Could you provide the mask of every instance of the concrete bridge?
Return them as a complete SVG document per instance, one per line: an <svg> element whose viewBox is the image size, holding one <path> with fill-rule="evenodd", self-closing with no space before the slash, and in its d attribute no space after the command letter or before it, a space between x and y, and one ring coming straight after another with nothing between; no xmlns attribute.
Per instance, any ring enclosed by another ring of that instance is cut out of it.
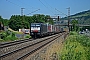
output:
<svg viewBox="0 0 90 60"><path fill-rule="evenodd" d="M68 24L58 24L55 26L68 26ZM90 26L90 25L78 24L76 25L81 27L85 26ZM72 24L69 24L69 26L72 26Z"/></svg>
<svg viewBox="0 0 90 60"><path fill-rule="evenodd" d="M90 25L78 24L76 25L80 27L90 26ZM72 24L69 24L69 29L68 27L69 31L72 31L72 27L73 29ZM55 26L68 26L68 24L58 24Z"/></svg>

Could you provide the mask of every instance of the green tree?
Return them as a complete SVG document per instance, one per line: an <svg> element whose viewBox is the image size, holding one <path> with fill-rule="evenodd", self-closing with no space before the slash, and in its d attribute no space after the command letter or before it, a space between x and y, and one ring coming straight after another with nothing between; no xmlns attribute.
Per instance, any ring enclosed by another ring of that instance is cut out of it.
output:
<svg viewBox="0 0 90 60"><path fill-rule="evenodd" d="M8 24L9 20L7 19L3 19L0 15L0 21L4 26L8 26Z"/></svg>
<svg viewBox="0 0 90 60"><path fill-rule="evenodd" d="M36 14L32 16L34 21L34 22L38 22L47 23L53 24L53 21L49 15L37 14Z"/></svg>
<svg viewBox="0 0 90 60"><path fill-rule="evenodd" d="M8 26L9 20L7 19L3 19L3 22L4 26Z"/></svg>
<svg viewBox="0 0 90 60"><path fill-rule="evenodd" d="M45 18L45 22L50 24L54 24L53 19L51 19L50 15L46 15Z"/></svg>
<svg viewBox="0 0 90 60"><path fill-rule="evenodd" d="M73 27L73 31L77 31L78 29L78 27L76 25L78 24L78 20L72 20L71 22Z"/></svg>
<svg viewBox="0 0 90 60"><path fill-rule="evenodd" d="M9 27L14 30L19 30L17 29L22 28L22 21L20 17L20 16L15 15L17 16L13 15L12 15L9 22Z"/></svg>
<svg viewBox="0 0 90 60"><path fill-rule="evenodd" d="M40 22L44 23L48 23L53 24L53 21L49 15L46 15L46 16L42 14L36 14L32 16L27 16L23 15L25 16L16 15L12 15L10 19L8 24L11 29L16 30L20 29L21 28L29 29L30 27L30 23L42 23ZM48 20L48 18L49 18L49 19Z"/></svg>

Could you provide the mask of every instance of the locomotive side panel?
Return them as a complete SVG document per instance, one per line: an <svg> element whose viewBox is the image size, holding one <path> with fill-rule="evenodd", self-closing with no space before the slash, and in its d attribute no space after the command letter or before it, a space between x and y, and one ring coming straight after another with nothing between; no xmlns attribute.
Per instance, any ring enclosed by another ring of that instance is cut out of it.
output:
<svg viewBox="0 0 90 60"><path fill-rule="evenodd" d="M41 28L40 26L41 30L40 33L41 31L41 35L46 35L47 33L47 25L45 24L41 24Z"/></svg>

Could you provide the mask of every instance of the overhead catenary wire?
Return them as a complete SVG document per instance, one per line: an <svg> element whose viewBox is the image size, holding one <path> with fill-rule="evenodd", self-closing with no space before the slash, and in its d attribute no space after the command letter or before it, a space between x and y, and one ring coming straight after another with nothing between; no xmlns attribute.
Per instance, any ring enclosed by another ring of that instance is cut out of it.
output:
<svg viewBox="0 0 90 60"><path fill-rule="evenodd" d="M22 2L20 3L24 4L32 8L39 9L37 8L32 6L23 2L19 0L17 1Z"/></svg>
<svg viewBox="0 0 90 60"><path fill-rule="evenodd" d="M10 1L11 0L5 0L8 2L14 5L15 5L20 8L24 8L19 5ZM33 11L30 13L29 14L36 12L41 9L38 8L37 10ZM26 10L30 11L30 9L27 9L24 7ZM26 15L28 15L27 13ZM20 0L18 0L18 1L19 1ZM25 3L25 5L26 5L26 4ZM28 4L28 6L29 6L29 5ZM33 7L32 6L32 8L33 8Z"/></svg>
<svg viewBox="0 0 90 60"><path fill-rule="evenodd" d="M44 0L46 3L46 5L47 3L49 7L50 6L53 10L53 7L51 6Z"/></svg>
<svg viewBox="0 0 90 60"><path fill-rule="evenodd" d="M44 0L48 6L49 6L54 10L62 14L53 14L57 16L58 15L64 14L63 15L67 16L68 15L64 13L57 9L53 7Z"/></svg>
<svg viewBox="0 0 90 60"><path fill-rule="evenodd" d="M27 15L29 15L40 10L40 8L37 8L25 3L19 0L18 1L26 5L32 7L29 9L25 9L29 11L34 8L35 8L35 10L31 12L26 14Z"/></svg>
<svg viewBox="0 0 90 60"><path fill-rule="evenodd" d="M49 10L50 10L50 12L54 14L52 10L51 10L40 0L39 0L42 4L44 6Z"/></svg>
<svg viewBox="0 0 90 60"><path fill-rule="evenodd" d="M29 15L35 12L40 10L41 9L36 9L38 10L32 11L33 12L27 14L25 15Z"/></svg>
<svg viewBox="0 0 90 60"><path fill-rule="evenodd" d="M22 9L23 8L19 5L8 0L5 0L8 2L12 4L17 6L18 7ZM33 11L30 13L24 15L29 15L40 10L41 9L38 9ZM23 13L20 14L23 15ZM26 9L26 8L25 7L25 9ZM29 9L28 8L28 10L29 10ZM21 12L22 12L22 11L21 10ZM34 19L35 21L35 18Z"/></svg>
<svg viewBox="0 0 90 60"><path fill-rule="evenodd" d="M49 11L50 9L50 13L51 12L55 15L53 11L46 6L41 0L39 0ZM17 6L21 8L21 6L8 0L5 0L8 2ZM41 9L38 9L34 11L27 14L25 15L28 15L40 10ZM55 7L55 10L67 16L67 15L62 12L59 10L58 11ZM48 5L49 6L52 8L54 7L51 6L45 1ZM27 9L28 11L30 10L28 9ZM27 5L26 3L25 5ZM20 0L18 0L18 1L19 1ZM32 8L33 8L33 7L32 6ZM26 8L25 7L25 9L26 9Z"/></svg>
<svg viewBox="0 0 90 60"><path fill-rule="evenodd" d="M39 8L27 14L24 15L29 15L36 12L40 10ZM28 6L29 6L31 5L26 4L22 2L24 4ZM31 16L31 18L35 20L35 18L32 18ZM32 7L30 8L35 8L33 7L31 6ZM21 2L22 1L18 0L19 1ZM29 9L28 10L29 12Z"/></svg>
<svg viewBox="0 0 90 60"><path fill-rule="evenodd" d="M8 0L5 0L8 2L19 7L21 7L21 6Z"/></svg>
<svg viewBox="0 0 90 60"><path fill-rule="evenodd" d="M64 13L55 8L55 10L67 16L68 15Z"/></svg>
<svg viewBox="0 0 90 60"><path fill-rule="evenodd" d="M51 7L49 8L52 8L54 11L54 8L44 0L47 5ZM55 15L55 14L54 13L54 15ZM57 16L57 15L56 14L56 16Z"/></svg>
<svg viewBox="0 0 90 60"><path fill-rule="evenodd" d="M11 0L6 0L6 1L19 7L22 8L22 7L14 2L11 2ZM49 8L40 0L39 0L47 9L55 15L53 11ZM67 16L67 15L62 12L61 11L56 9L57 8L54 8L51 6L45 1L48 5L49 6L53 9L54 9L59 12ZM36 12L40 10L41 9L37 9L27 14L24 15L29 15ZM30 10L28 9L27 9L28 11ZM25 5L27 5L26 3ZM18 0L18 1L19 1L20 0ZM21 3L22 3L22 2L21 1ZM32 8L33 8L33 7L32 6ZM25 7L25 9L26 9L26 8Z"/></svg>

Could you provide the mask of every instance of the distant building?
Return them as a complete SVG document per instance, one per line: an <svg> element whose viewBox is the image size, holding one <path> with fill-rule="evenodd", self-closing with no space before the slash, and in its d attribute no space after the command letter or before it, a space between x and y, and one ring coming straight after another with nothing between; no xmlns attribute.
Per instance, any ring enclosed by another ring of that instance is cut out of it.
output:
<svg viewBox="0 0 90 60"><path fill-rule="evenodd" d="M22 32L26 34L30 34L30 29L19 29L19 32Z"/></svg>

